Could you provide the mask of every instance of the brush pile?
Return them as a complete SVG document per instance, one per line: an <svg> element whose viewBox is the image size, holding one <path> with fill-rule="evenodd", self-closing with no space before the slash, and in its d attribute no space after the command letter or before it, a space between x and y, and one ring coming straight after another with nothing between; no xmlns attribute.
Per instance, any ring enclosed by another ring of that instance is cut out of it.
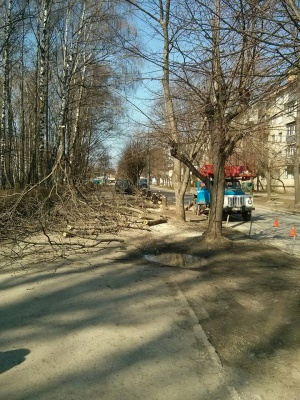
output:
<svg viewBox="0 0 300 400"><path fill-rule="evenodd" d="M50 189L40 188L29 189L23 192L11 191L2 192L0 196L0 239L2 250L0 254L0 263L15 260L22 260L24 256L37 253L54 257L66 255L73 251L88 249L114 241L123 242L119 235L129 229L146 229L154 225L167 222L167 218L159 214L161 199L156 193L154 197L150 192L147 197L141 193L130 195L117 194L113 187L80 187L58 186Z"/></svg>

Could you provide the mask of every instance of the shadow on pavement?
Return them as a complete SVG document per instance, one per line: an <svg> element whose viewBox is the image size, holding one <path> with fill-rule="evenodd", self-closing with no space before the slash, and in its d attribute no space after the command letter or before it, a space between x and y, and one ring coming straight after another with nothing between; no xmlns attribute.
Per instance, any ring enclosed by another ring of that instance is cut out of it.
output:
<svg viewBox="0 0 300 400"><path fill-rule="evenodd" d="M226 249L202 250L199 237L177 239L175 235L148 239L142 247L138 241L137 247L114 249L110 252L83 256L66 265L64 259L54 272L10 274L1 275L1 289L6 292L0 303L1 321L0 329L2 342L6 349L21 348L10 355L11 362L7 364L4 386L0 387L0 399L31 400L60 398L99 400L163 399L209 400L238 398L232 388L236 388L242 399L263 398L267 400L295 398L298 392L298 350L300 326L298 315L300 300L300 272L293 258L267 246L258 245L256 241L241 239ZM163 266L144 259L143 254L165 254L167 259L171 251L199 257L200 265L191 269L168 266L166 259ZM210 342L216 350L223 364L222 380L219 368L211 362L206 345L194 335L199 325L203 327ZM23 362L29 351L30 347L32 356L29 365L21 365L16 372L12 367ZM178 285L188 302L183 304L174 283ZM11 354L9 350L1 354ZM196 320L190 317L196 315Z"/></svg>
<svg viewBox="0 0 300 400"><path fill-rule="evenodd" d="M18 365L25 361L26 357L30 352L28 349L16 349L18 350L13 350L2 352L0 352L0 374L1 374Z"/></svg>

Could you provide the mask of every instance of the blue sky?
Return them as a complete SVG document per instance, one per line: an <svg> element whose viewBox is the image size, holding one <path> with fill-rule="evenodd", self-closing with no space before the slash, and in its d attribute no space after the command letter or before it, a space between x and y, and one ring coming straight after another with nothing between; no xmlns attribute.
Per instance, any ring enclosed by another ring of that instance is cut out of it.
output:
<svg viewBox="0 0 300 400"><path fill-rule="evenodd" d="M140 73L141 79L137 83L135 92L132 90L126 94L127 101L124 100L127 113L124 124L123 122L120 128L122 132L119 138L108 144L110 152L116 158L118 157L126 141L126 136L128 137L135 132L146 130L148 124L147 119L147 115L149 115L155 99L162 91L161 78L163 69L144 59L139 61ZM142 45L141 47L144 52L149 54L154 53L162 53L163 44L159 39L150 32L148 25L139 19L134 18L137 28L137 32L139 41Z"/></svg>

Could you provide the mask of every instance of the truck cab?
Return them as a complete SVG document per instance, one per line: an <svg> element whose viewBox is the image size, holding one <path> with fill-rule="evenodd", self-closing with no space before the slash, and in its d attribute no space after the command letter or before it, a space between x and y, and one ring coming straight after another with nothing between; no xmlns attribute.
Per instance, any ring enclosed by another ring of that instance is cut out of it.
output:
<svg viewBox="0 0 300 400"><path fill-rule="evenodd" d="M225 178L224 202L223 205L223 217L227 218L228 215L233 214L240 214L244 221L250 221L252 214L252 210L254 210L253 203L253 196L250 194L246 194L242 189L240 180L236 177L231 177L229 176ZM196 188L196 213L198 214L202 213L207 214L209 213L210 203L210 193L208 189L202 181L198 181Z"/></svg>
<svg viewBox="0 0 300 400"><path fill-rule="evenodd" d="M228 216L230 214L241 214L244 221L248 221L251 219L253 207L253 195L247 194L242 190L241 185L239 179L226 179L225 184L223 211L224 216Z"/></svg>

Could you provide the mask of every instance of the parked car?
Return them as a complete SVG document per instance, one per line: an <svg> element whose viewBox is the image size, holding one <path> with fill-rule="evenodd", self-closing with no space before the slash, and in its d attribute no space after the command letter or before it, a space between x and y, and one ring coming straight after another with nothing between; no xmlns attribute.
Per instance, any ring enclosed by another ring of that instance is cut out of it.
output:
<svg viewBox="0 0 300 400"><path fill-rule="evenodd" d="M146 178L140 178L139 183L139 188L148 188L148 179Z"/></svg>
<svg viewBox="0 0 300 400"><path fill-rule="evenodd" d="M116 192L121 193L132 194L133 192L133 186L130 180L126 179L117 179L115 184L115 188Z"/></svg>

